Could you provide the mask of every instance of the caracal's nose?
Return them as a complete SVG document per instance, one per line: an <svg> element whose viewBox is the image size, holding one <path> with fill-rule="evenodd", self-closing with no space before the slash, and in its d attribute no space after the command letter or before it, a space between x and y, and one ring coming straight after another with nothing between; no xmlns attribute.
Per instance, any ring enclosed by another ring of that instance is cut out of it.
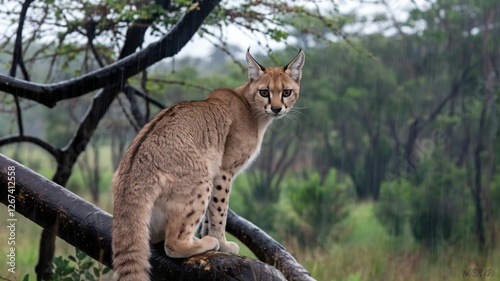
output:
<svg viewBox="0 0 500 281"><path fill-rule="evenodd" d="M282 109L282 107L280 106L278 107L271 107L271 110L276 114L278 114Z"/></svg>

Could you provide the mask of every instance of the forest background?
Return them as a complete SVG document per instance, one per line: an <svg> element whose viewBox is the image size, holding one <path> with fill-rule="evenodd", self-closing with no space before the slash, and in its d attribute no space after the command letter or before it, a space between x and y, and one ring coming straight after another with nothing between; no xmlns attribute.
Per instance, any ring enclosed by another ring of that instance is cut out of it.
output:
<svg viewBox="0 0 500 281"><path fill-rule="evenodd" d="M480 275L488 280L496 280L500 274L500 164L499 118L500 68L500 5L498 1L437 0L409 2L405 7L391 5L384 1L374 1L382 10L366 15L338 10L342 2L334 1L331 9L321 3L309 8L325 9L321 17L310 18L308 8L299 12L291 19L283 12L282 21L294 21L294 26L272 26L260 35L250 32L247 42L258 61L265 65L286 64L301 47L306 54L300 97L294 111L286 118L274 122L266 135L260 156L254 165L234 182L230 206L235 212L256 224L279 241L319 280L473 280ZM215 88L239 86L247 80L242 46L227 43L231 33L202 27L196 40L206 40L213 46L204 50L205 56L184 54L161 62L129 80L130 84L166 106L178 101L203 99ZM87 148L79 157L66 187L106 210L113 211L109 187L112 174L129 143L146 120L150 119L161 109L141 100L132 106L134 100L122 93L115 100L97 128ZM105 64L118 56L116 50L108 47L104 41L93 46L78 40L50 45L39 35L23 51L32 81L45 83L66 80L99 67L99 58L91 55L96 48ZM52 110L29 100L21 100L25 134L36 136L59 148L68 143L92 99L91 94L59 102ZM27 274L33 276L38 253L33 243L40 235L42 229L27 220L19 224L17 242L19 275L4 275L6 263L0 265L0 277L20 279ZM51 179L57 167L55 160L45 151L34 145L18 143L1 146L0 152ZM16 103L12 95L0 93L0 137L15 135L19 130ZM0 40L1 74L7 73L11 67L13 41L7 31ZM56 256L74 255L74 249L59 239ZM145 119L141 121L134 112L138 108L143 111ZM1 218L7 214L7 208L0 205ZM7 241L7 233L1 231L0 241ZM150 37L162 30L153 26ZM404 18L397 15L405 10ZM242 254L253 256L248 250Z"/></svg>

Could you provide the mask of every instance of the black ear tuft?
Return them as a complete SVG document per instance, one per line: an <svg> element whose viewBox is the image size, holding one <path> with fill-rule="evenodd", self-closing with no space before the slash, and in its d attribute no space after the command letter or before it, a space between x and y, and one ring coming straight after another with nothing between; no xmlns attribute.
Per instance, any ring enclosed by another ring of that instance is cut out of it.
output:
<svg viewBox="0 0 500 281"><path fill-rule="evenodd" d="M253 81L259 78L265 71L265 67L258 63L251 55L249 51L250 48L248 48L246 56L246 59L248 67L248 75L250 80Z"/></svg>
<svg viewBox="0 0 500 281"><path fill-rule="evenodd" d="M287 70L289 66L293 61L292 59L292 62L291 62L285 66L284 65L284 70ZM296 57L297 59L297 57L302 51L302 49L299 49L299 51ZM248 51L250 49L249 47ZM294 59L295 61L295 58Z"/></svg>

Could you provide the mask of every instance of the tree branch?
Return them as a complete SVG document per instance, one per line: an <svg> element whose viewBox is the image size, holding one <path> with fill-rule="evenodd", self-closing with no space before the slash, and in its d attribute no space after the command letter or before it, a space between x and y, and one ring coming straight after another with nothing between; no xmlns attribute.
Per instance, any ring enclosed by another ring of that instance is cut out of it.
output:
<svg viewBox="0 0 500 281"><path fill-rule="evenodd" d="M11 67L10 72L10 76L15 78L17 66L20 66L21 70L23 73L25 80L30 80L29 75L24 64L22 52L23 51L22 44L22 37L23 29L28 9L31 4L34 0L26 0L23 4L21 9L19 23L16 34L16 38L14 47L13 58Z"/></svg>
<svg viewBox="0 0 500 281"><path fill-rule="evenodd" d="M57 184L65 185L71 174L74 165L78 157L86 148L89 141L97 127L99 122L105 114L119 91L120 85L115 84L111 86L106 87L94 97L92 104L88 110L73 137L67 145L62 149L58 159L57 160L58 164L56 172L53 179Z"/></svg>
<svg viewBox="0 0 500 281"><path fill-rule="evenodd" d="M173 80L158 78L148 78L148 81L151 82L161 83L170 84L174 84L191 87L196 89L206 91L210 93L211 92L215 89L211 88L201 85L199 85L184 81L180 80Z"/></svg>
<svg viewBox="0 0 500 281"><path fill-rule="evenodd" d="M0 147L4 145L21 142L29 142L34 144L44 149L45 150L57 159L59 156L61 152L59 149L44 141L36 137L23 135L21 136L15 136L7 137L0 139Z"/></svg>
<svg viewBox="0 0 500 281"><path fill-rule="evenodd" d="M393 26L397 29L398 33L401 37L405 37L406 34L403 32L401 26L402 24L398 22L398 21L395 16L394 12L389 5L386 0L381 0L381 2L385 7L388 15L393 23Z"/></svg>
<svg viewBox="0 0 500 281"><path fill-rule="evenodd" d="M142 114L139 108L137 100L135 94L135 89L131 87L125 87L124 89L124 93L130 104L130 108L131 112L134 117L135 120L139 127L140 128L141 128L147 123L146 116Z"/></svg>
<svg viewBox="0 0 500 281"><path fill-rule="evenodd" d="M22 36L23 28L26 17L27 12L29 7L33 0L27 0L22 4L22 9L20 15L19 23L16 34L16 38L15 42L12 62L10 72L11 77L15 78L16 74L17 66L19 65L24 76L26 80L29 80L29 75L26 69L22 56ZM20 136L24 135L24 129L23 124L22 113L19 98L16 94L14 97L18 122L18 128Z"/></svg>
<svg viewBox="0 0 500 281"><path fill-rule="evenodd" d="M227 231L236 237L251 249L250 250L262 261L270 265L272 265L281 271L287 280L292 281L315 281L303 266L297 262L293 256L281 245L255 225L243 218L236 215L233 211L229 210L227 220Z"/></svg>
<svg viewBox="0 0 500 281"><path fill-rule="evenodd" d="M166 57L172 56L178 53L183 46L189 41L213 9L221 0L206 0L199 3L197 7L186 12L172 30L158 41L151 44L142 50L126 57L120 56L120 60L106 67L66 81L52 84L47 84L31 83L3 75L0 75L0 90L17 96L36 101L49 107L54 107L58 101L77 97L89 92L103 87L109 84L109 81L123 81L128 78L139 73L146 68Z"/></svg>
<svg viewBox="0 0 500 281"><path fill-rule="evenodd" d="M456 97L457 97L460 92L460 88L466 83L468 79L468 75L471 71L471 67L466 67L463 71L461 77L453 82L449 93L436 107L429 115L429 117L423 122L418 130L422 130L425 126L432 122L441 112L445 105Z"/></svg>
<svg viewBox="0 0 500 281"><path fill-rule="evenodd" d="M88 45L90 49L91 49L92 53L98 64L101 68L105 66L105 65L100 56L92 41L89 38Z"/></svg>
<svg viewBox="0 0 500 281"><path fill-rule="evenodd" d="M407 139L405 146L405 160L409 163L408 167L412 169L415 168L415 164L411 157L414 147L416 141L420 132L427 126L434 121L434 120L441 112L444 108L446 104L457 97L460 92L461 87L466 83L467 83L470 78L468 77L472 67L468 65L463 71L460 78L453 81L449 92L445 98L431 111L428 118L424 119L419 117L415 118L409 127L409 131Z"/></svg>
<svg viewBox="0 0 500 281"><path fill-rule="evenodd" d="M15 211L33 221L46 229L55 226L50 221L58 221L53 231L62 239L81 250L96 260L108 266L112 264L111 234L112 216L94 205L85 201L63 187L46 179L18 163L0 154L0 166L5 168L0 171L0 185L7 187L12 180L7 167L14 167L15 177L15 188L0 188L0 201L6 205L11 204L9 195L15 196ZM152 265L152 280L271 280L282 281L286 280L280 272L274 268L261 262L249 258L217 252L210 252L185 259L173 259L166 256L164 252L162 243L153 246L150 261ZM10 194L8 190L13 190L14 194Z"/></svg>
<svg viewBox="0 0 500 281"><path fill-rule="evenodd" d="M158 107L158 108L163 109L167 107L162 103L144 93L138 89L128 84L126 85L125 86L125 91L131 90L136 95L146 100L146 102L151 103Z"/></svg>

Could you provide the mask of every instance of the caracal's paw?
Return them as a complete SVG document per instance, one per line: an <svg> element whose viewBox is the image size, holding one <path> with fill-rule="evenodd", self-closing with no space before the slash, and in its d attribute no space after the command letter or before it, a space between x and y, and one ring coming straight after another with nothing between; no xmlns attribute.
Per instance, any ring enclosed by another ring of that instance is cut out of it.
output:
<svg viewBox="0 0 500 281"><path fill-rule="evenodd" d="M201 243L204 245L204 252L211 250L218 251L216 250L220 250L220 245L219 241L215 238L209 236L205 236L196 242Z"/></svg>
<svg viewBox="0 0 500 281"><path fill-rule="evenodd" d="M239 251L239 247L237 243L233 242L226 241L224 242L221 241L220 244L219 251L233 254L237 254Z"/></svg>
<svg viewBox="0 0 500 281"><path fill-rule="evenodd" d="M215 238L207 236L195 241L193 240L188 240L187 243L183 240L170 241L170 242L165 244L165 252L167 256L174 258L185 258L200 254L208 251L213 250L217 251L219 248L219 241Z"/></svg>

